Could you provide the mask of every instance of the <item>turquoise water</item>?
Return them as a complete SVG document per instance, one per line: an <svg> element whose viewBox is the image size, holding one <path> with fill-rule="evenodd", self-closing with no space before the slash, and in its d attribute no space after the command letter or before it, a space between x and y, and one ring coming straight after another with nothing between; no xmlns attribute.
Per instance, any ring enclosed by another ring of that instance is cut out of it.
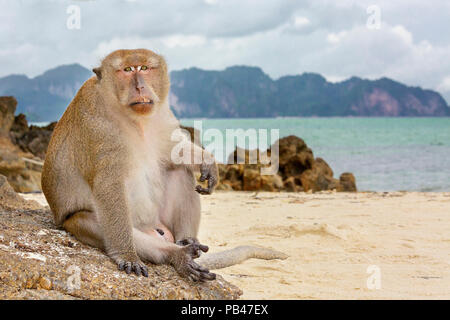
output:
<svg viewBox="0 0 450 320"><path fill-rule="evenodd" d="M210 128L219 129L225 137L225 129L236 129L241 128L245 130L253 128L280 129L280 137L295 135L301 137L313 151L315 156L324 158L334 171L336 177L347 171L354 173L359 190L383 191L405 190L412 191L450 191L450 118L277 118L273 119L202 119L203 132ZM193 125L194 119L183 119L182 124L189 126Z"/></svg>
<svg viewBox="0 0 450 320"><path fill-rule="evenodd" d="M414 191L450 191L450 118L284 118L264 119L197 119L202 120L203 132L211 128L219 129L225 137L225 129L279 129L280 137L295 135L301 137L313 151L315 156L324 158L334 171L336 177L347 171L355 174L358 189L362 191L397 191L401 190ZM192 127L195 119L182 119L182 124ZM35 123L42 126L49 123ZM228 155L223 151L225 159Z"/></svg>

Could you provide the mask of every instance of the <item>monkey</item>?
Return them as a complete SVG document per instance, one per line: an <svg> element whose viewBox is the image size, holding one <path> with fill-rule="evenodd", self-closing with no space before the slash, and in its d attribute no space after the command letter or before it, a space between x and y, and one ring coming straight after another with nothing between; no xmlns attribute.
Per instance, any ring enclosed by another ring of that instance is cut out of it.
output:
<svg viewBox="0 0 450 320"><path fill-rule="evenodd" d="M194 281L214 280L217 275L194 260L207 251L209 247L199 242L197 237L200 221L200 194L211 194L218 182L218 170L213 155L190 141L183 142L192 153L200 156L200 160L187 163L174 163L171 153L177 141L173 140L173 133L181 126L170 108L168 100L170 83L167 64L164 57L148 49L123 49L112 52L103 59L99 67L93 69L94 75L83 84L56 125L49 143L42 171L42 189L54 217L55 224L75 236L81 242L103 250L117 265L119 269L129 274L148 276L148 268L144 262L172 265L179 274ZM258 257L254 249L231 251L213 259L215 263L203 262L216 268L251 257ZM208 181L206 188L195 182L194 172L200 172L200 182Z"/></svg>

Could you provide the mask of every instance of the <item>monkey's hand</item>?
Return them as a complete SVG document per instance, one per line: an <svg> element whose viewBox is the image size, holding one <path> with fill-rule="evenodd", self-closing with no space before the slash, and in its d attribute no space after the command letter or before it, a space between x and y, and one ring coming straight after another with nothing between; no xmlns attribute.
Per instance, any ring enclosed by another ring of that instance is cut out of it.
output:
<svg viewBox="0 0 450 320"><path fill-rule="evenodd" d="M218 182L218 171L216 163L208 164L204 162L200 165L200 171L201 175L199 181L203 182L208 179L208 187L204 189L201 185L197 185L195 189L198 193L203 194L211 194Z"/></svg>
<svg viewBox="0 0 450 320"><path fill-rule="evenodd" d="M137 257L129 258L131 257L114 258L114 259L118 265L119 270L125 271L129 275L132 271L133 272L138 276L144 275L142 276L147 277L148 277L148 269L146 265L136 256Z"/></svg>
<svg viewBox="0 0 450 320"><path fill-rule="evenodd" d="M208 247L200 244L197 240L192 241L188 240L194 238L190 238L177 242L177 244L181 243L186 243L187 244L172 252L169 262L177 271L181 275L189 278L194 281L200 281L213 280L216 278L216 274L212 273L207 269L194 262L194 258L195 259L199 257L201 251L205 252L208 251Z"/></svg>
<svg viewBox="0 0 450 320"><path fill-rule="evenodd" d="M200 256L202 252L206 252L205 253L209 250L209 247L200 243L199 240L193 237L187 237L187 238L180 240L179 240L175 243L180 246L186 246L192 244L198 245L199 250L198 251L198 256Z"/></svg>

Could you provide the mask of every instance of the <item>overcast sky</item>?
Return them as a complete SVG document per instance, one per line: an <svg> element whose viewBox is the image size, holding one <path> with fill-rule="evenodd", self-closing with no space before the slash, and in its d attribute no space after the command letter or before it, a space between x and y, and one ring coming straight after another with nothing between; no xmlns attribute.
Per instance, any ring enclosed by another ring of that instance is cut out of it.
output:
<svg viewBox="0 0 450 320"><path fill-rule="evenodd" d="M259 0L154 0L78 0L66 1L0 0L0 76L17 73L32 77L58 65L77 62L89 68L97 65L103 56L115 49L142 47L152 49L165 56L172 71L194 66L206 69L221 69L233 65L248 65L259 66L274 79L284 75L316 71L331 81L339 81L354 75L365 78L374 79L386 76L410 85L416 85L440 91L450 103L450 0L408 0L384 1L316 0L306 1L284 0L269 1Z"/></svg>

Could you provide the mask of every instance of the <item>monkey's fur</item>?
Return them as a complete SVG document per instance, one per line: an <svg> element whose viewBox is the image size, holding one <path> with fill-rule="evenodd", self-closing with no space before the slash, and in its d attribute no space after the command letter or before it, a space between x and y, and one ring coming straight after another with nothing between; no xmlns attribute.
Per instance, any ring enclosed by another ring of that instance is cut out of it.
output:
<svg viewBox="0 0 450 320"><path fill-rule="evenodd" d="M203 252L208 251L208 247L203 245L196 239L200 221L200 201L198 193L205 194L211 193L218 181L217 167L210 154L186 140L187 148L203 156L201 163L175 164L171 158L172 149L178 142L171 139L173 131L179 128L179 123L171 111L168 104L169 80L166 63L162 57L149 50L116 50L103 60L100 67L93 70L96 75L84 83L56 126L49 144L42 174L42 188L54 216L55 222L84 243L103 249L118 265L121 270L147 276L149 271L142 261L170 264L182 275L195 281L215 279L215 274L194 261ZM241 250L211 256L214 263L208 263L208 256L203 257L205 264L217 269L249 257L254 257L253 252L258 249L252 248ZM195 185L193 170L201 171L200 181L208 180L208 188Z"/></svg>

